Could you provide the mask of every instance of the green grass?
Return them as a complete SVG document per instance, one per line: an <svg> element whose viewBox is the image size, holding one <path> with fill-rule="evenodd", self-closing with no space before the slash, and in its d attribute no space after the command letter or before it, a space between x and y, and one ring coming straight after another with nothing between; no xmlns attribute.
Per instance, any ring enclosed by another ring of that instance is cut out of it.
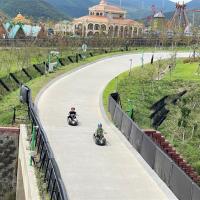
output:
<svg viewBox="0 0 200 200"><path fill-rule="evenodd" d="M25 68L33 64L40 63L41 63L48 60L48 54L51 50L55 50L60 52L61 57L64 57L70 55L74 55L78 52L81 53L81 49L71 47L71 48L64 47L56 48L52 48L32 47L24 47L18 48L12 47L14 48L1 49L0 52L0 78L3 77L12 72L20 71L23 66ZM148 52L160 51L161 50L166 51L170 51L173 49L170 47L155 48L149 47L132 47L131 46L130 51L135 53ZM180 51L188 51L191 49L188 47L177 47L177 48L173 50ZM93 49L90 50L93 51Z"/></svg>
<svg viewBox="0 0 200 200"><path fill-rule="evenodd" d="M15 91L14 91L3 97L0 101L0 125L3 126L11 126L13 113L13 107L17 107L17 113L16 111L17 117L17 121L15 125L17 125L21 123L26 121L27 117L27 113L26 111L27 109L25 105L20 104L19 99L19 89ZM38 77L28 82L27 85L28 86L32 89L32 95L34 99L43 86L44 87L49 81L50 81L60 75L70 71L82 65L93 62L99 59L111 56L113 55L122 54L122 52L117 52L119 53L112 53L99 55L94 57L90 57L78 63L69 64L69 65L62 67L59 68L53 73Z"/></svg>
<svg viewBox="0 0 200 200"><path fill-rule="evenodd" d="M155 62L154 65L148 64L144 66L144 68L139 67L133 68L130 75L131 75L129 78L129 71L127 71L119 75L119 76L112 80L110 82L107 86L104 91L103 98L103 102L105 107L107 108L108 104L108 98L109 94L121 88L121 84L122 82L127 80L128 82L126 85L129 89L131 84L130 81L138 80L136 81L138 81L146 79L146 80L151 81L157 76L158 68L158 62ZM169 65L170 61L168 60L164 60L160 61L160 63L161 66L160 71L164 71L167 66ZM117 81L118 83L118 89L117 86ZM131 94L133 93L132 91ZM127 98L128 100L128 97Z"/></svg>
<svg viewBox="0 0 200 200"><path fill-rule="evenodd" d="M172 82L174 80L187 80L200 81L200 71L199 64L197 63L186 63L180 62L182 63L178 63L178 64L174 70L173 70L171 74L171 78ZM170 80L170 73L168 73L164 79L165 80ZM198 76L198 72L199 70L199 74Z"/></svg>
<svg viewBox="0 0 200 200"><path fill-rule="evenodd" d="M199 162L200 154L200 106L199 102L200 98L200 79L196 74L198 63L184 64L182 60L178 60L176 68L172 70L171 79L169 72L166 75L163 80L154 80L158 73L158 63L155 63L154 66L146 65L144 69L140 67L134 69L132 74L130 77L128 72L121 74L118 79L118 91L120 94L123 111L127 111L132 107L134 111L134 121L142 128L152 128L150 117L151 112L150 108L154 103L166 95L173 95L168 99L168 103L167 107L170 111L165 121L158 129L176 148L179 153L200 173L200 160ZM116 90L116 81L114 78L108 85L104 92L103 98L105 107L107 108L108 100L108 95L112 92ZM175 94L179 93L184 90L188 91L176 105L169 103ZM189 110L190 114L187 116L183 115L184 110ZM168 62L165 62L162 67L167 66Z"/></svg>
<svg viewBox="0 0 200 200"><path fill-rule="evenodd" d="M45 61L43 60L47 60L48 50L49 49L43 48L38 48L29 47L25 48L14 48L4 49L0 51L0 77L4 77L5 76L9 73L13 72L20 71L23 66L25 68L35 63L39 63Z"/></svg>

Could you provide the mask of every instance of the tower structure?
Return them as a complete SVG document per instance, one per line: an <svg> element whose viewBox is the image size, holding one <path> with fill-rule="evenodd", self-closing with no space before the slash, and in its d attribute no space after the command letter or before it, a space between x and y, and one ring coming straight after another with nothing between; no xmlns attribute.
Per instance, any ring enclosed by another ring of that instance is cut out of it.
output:
<svg viewBox="0 0 200 200"><path fill-rule="evenodd" d="M160 12L156 13L153 18L152 23L152 29L157 32L164 32L166 23L165 17L163 13L162 12L161 10Z"/></svg>
<svg viewBox="0 0 200 200"><path fill-rule="evenodd" d="M176 10L172 18L169 23L169 29L175 32L182 32L182 34L185 30L187 26L188 28L189 22L186 12L186 4L184 4L184 1L182 4L178 3L176 5Z"/></svg>

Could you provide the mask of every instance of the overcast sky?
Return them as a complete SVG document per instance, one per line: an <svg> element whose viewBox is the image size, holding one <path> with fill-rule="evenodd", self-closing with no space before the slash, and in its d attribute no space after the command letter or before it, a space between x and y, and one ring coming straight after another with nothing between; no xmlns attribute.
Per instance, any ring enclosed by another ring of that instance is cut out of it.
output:
<svg viewBox="0 0 200 200"><path fill-rule="evenodd" d="M187 3L193 0L171 0L169 1L176 2L183 3L181 2Z"/></svg>

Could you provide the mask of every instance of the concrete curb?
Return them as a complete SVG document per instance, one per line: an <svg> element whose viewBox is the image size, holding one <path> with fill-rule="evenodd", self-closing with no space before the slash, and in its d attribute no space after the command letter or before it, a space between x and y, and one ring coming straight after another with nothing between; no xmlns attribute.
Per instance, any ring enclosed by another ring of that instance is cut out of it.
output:
<svg viewBox="0 0 200 200"><path fill-rule="evenodd" d="M35 103L37 108L38 101L41 96L45 91L46 90L53 84L58 80L65 77L66 76L67 76L84 68L88 67L88 66L104 60L111 59L115 57L126 56L126 55L135 54L140 54L142 53L138 53L128 52L130 53L121 54L111 55L113 56L97 59L96 61L90 62L86 64L80 65L80 66L69 71L61 75L60 75L49 82L40 90L35 99ZM153 54L149 52L147 52L150 54Z"/></svg>
<svg viewBox="0 0 200 200"><path fill-rule="evenodd" d="M30 166L30 156L31 152L29 149L29 143L27 140L27 129L25 125L20 125L20 133L19 148L19 152L18 161L19 159L18 166L18 181L21 181L19 180L22 176L23 178L23 186L18 184L17 191L24 189L24 199L27 200L40 200L39 190L38 188L36 176L34 166ZM16 200L22 200L22 197L19 195L21 194L17 192ZM24 187L21 189L19 188ZM21 171L20 169L21 167Z"/></svg>

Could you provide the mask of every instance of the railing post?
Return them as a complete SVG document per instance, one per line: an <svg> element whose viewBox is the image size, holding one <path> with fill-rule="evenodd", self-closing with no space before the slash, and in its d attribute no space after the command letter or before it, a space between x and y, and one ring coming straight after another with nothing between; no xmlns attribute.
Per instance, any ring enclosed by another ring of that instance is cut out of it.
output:
<svg viewBox="0 0 200 200"><path fill-rule="evenodd" d="M40 170L42 168L43 170L43 166L45 162L47 151L46 149L43 155L42 162L41 160Z"/></svg>
<svg viewBox="0 0 200 200"><path fill-rule="evenodd" d="M52 200L54 192L55 185L56 181L56 179L55 179L53 184L52 193L51 191L51 196L50 200Z"/></svg>
<svg viewBox="0 0 200 200"><path fill-rule="evenodd" d="M45 133L42 128L41 124L37 117L36 110L34 109L33 102L31 96L31 91L29 88L27 100L24 102L27 103L28 109L29 118L31 121L31 128L32 128L31 132L30 151L31 151L30 158L30 164L32 167L33 157L37 151L37 153L39 157L39 159L38 163L40 163L40 166L38 166L39 170L43 169L45 177L44 176L44 181L48 183L47 186L47 191L50 195L51 199L56 199L65 200L65 191L58 183L58 178L62 178L60 176L59 170L52 164L52 156L50 147L48 145L47 139ZM13 124L16 118L16 109L14 106L13 115Z"/></svg>
<svg viewBox="0 0 200 200"><path fill-rule="evenodd" d="M51 179L51 177L53 172L53 168L51 168L50 174L47 187L47 193L49 190Z"/></svg>
<svg viewBox="0 0 200 200"><path fill-rule="evenodd" d="M15 123L16 119L16 107L14 107L13 110L13 114L12 125Z"/></svg>
<svg viewBox="0 0 200 200"><path fill-rule="evenodd" d="M50 160L49 162L50 159L48 159L48 160L45 172L44 181L46 181L47 171L48 173L49 164Z"/></svg>
<svg viewBox="0 0 200 200"><path fill-rule="evenodd" d="M31 143L31 149L30 162L30 166L32 166L32 160L33 154L31 153L35 150L36 142L36 130L38 127L37 126L33 126L32 132Z"/></svg>

